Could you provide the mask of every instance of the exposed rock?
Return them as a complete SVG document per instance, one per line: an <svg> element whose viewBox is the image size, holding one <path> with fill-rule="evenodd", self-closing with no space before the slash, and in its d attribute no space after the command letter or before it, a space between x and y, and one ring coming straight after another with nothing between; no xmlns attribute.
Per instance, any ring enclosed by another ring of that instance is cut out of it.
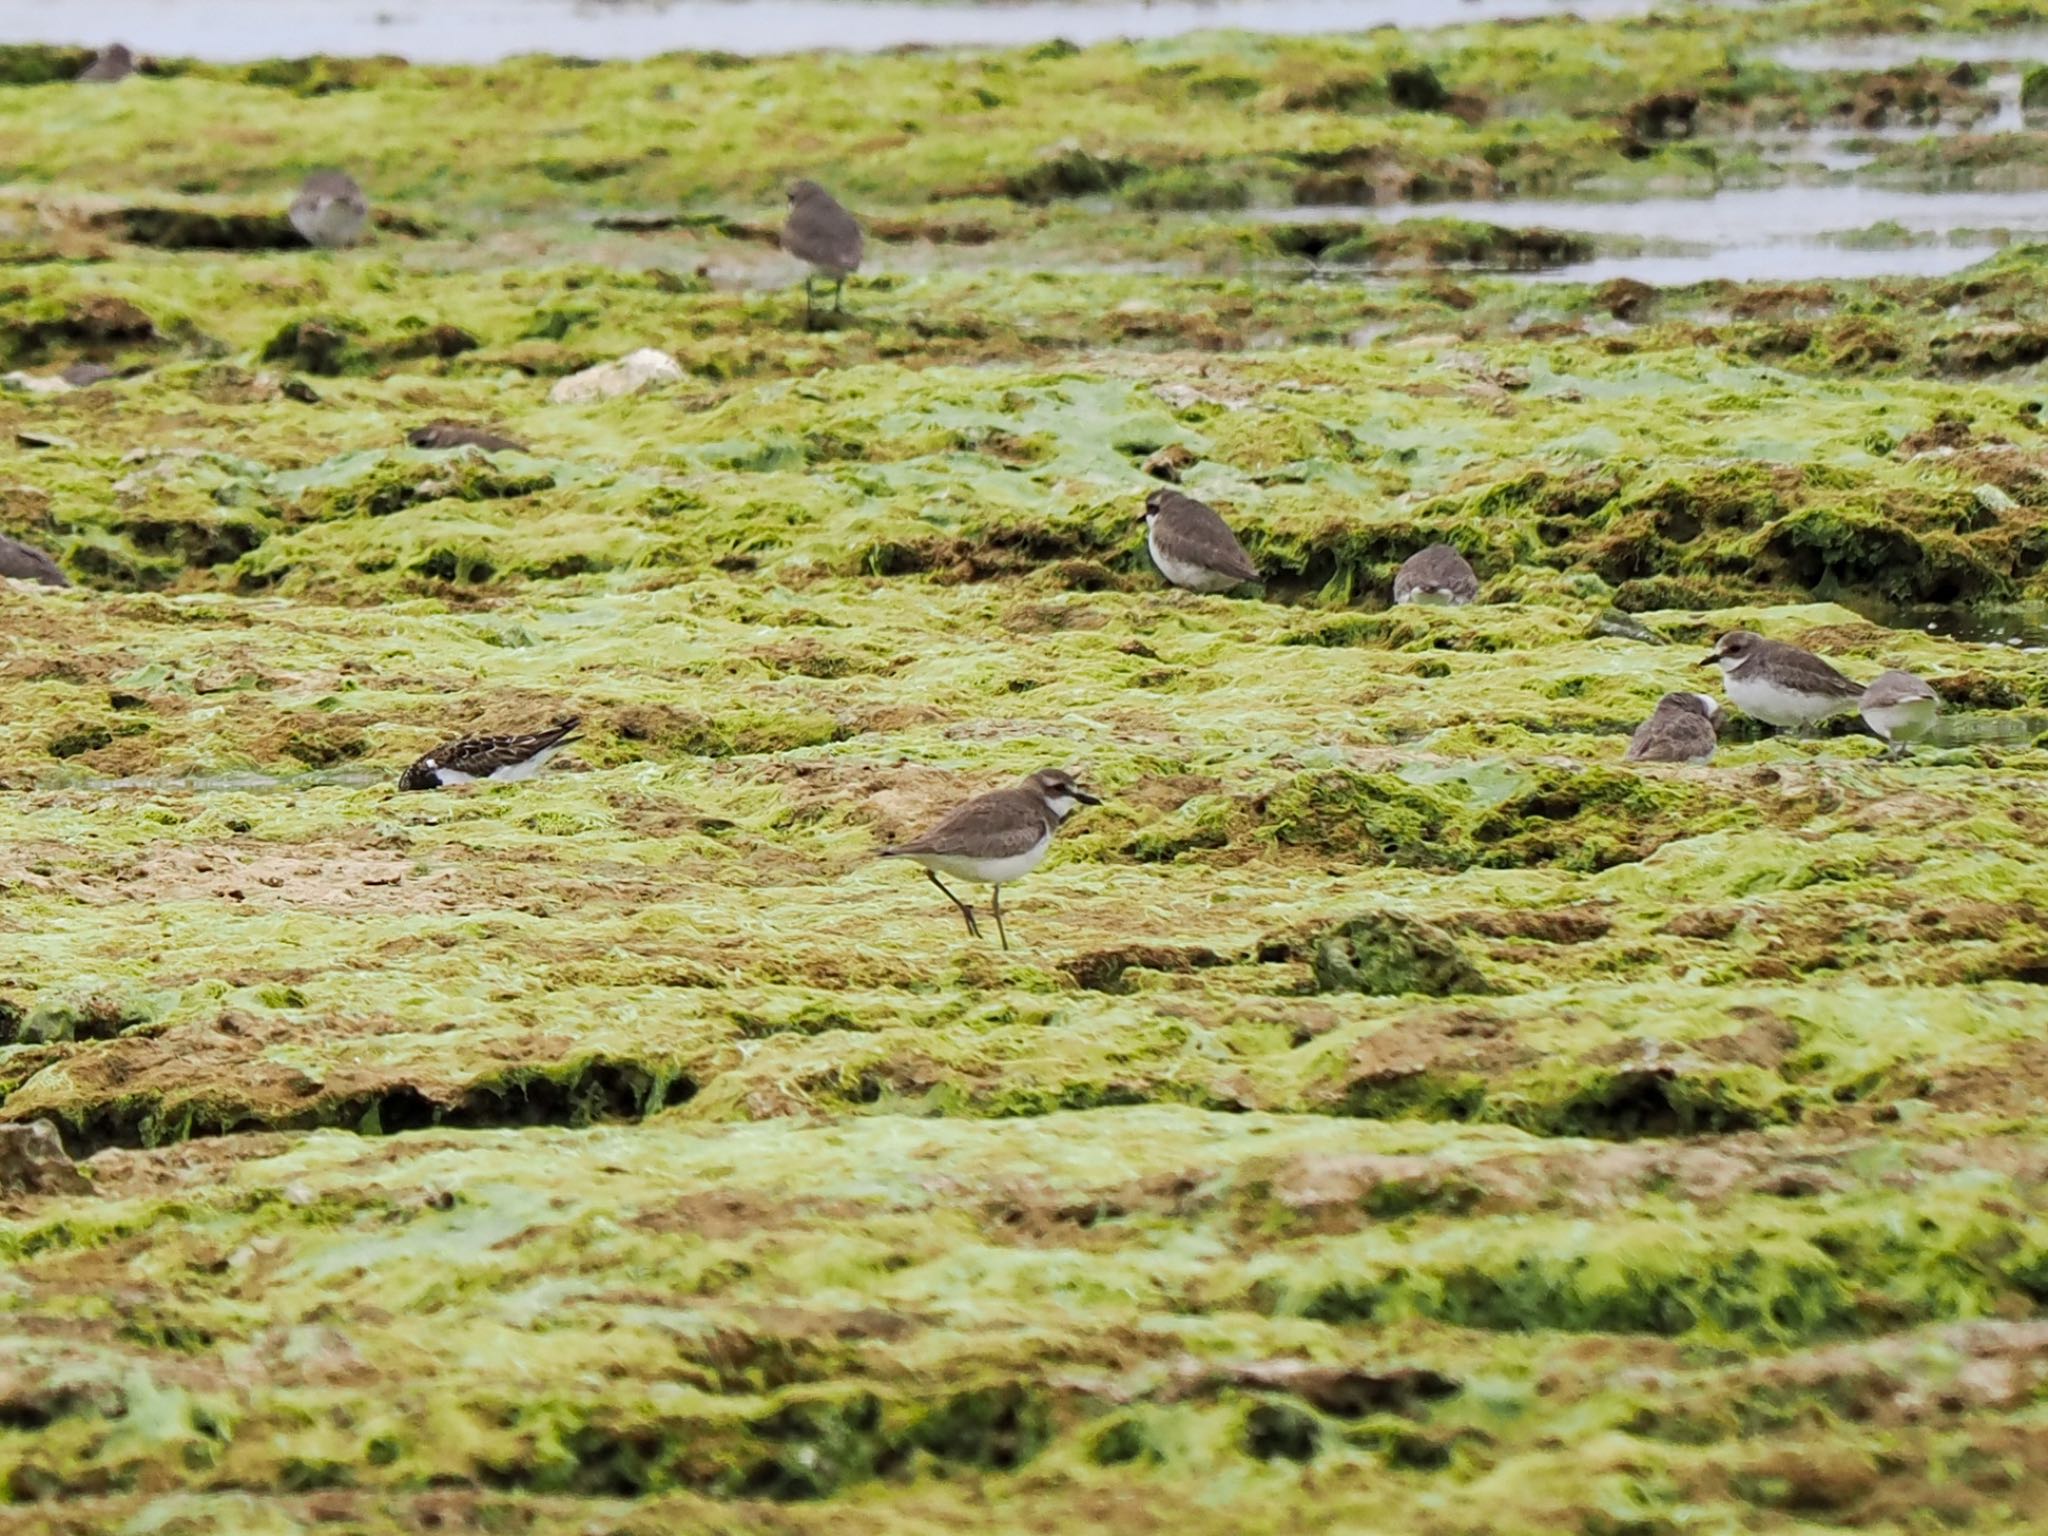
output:
<svg viewBox="0 0 2048 1536"><path fill-rule="evenodd" d="M100 52L93 61L75 77L79 82L98 83L116 82L135 72L136 64L132 52L124 44L114 43Z"/></svg>
<svg viewBox="0 0 2048 1536"><path fill-rule="evenodd" d="M1657 296L1657 288L1635 279L1622 277L1610 280L1595 291L1594 298L1615 319L1630 323L1640 322L1646 317Z"/></svg>
<svg viewBox="0 0 2048 1536"><path fill-rule="evenodd" d="M1447 932L1429 923L1390 911L1375 911L1356 916L1315 941L1313 968L1318 991L1353 991L1376 995L1419 994L1433 996L1490 992L1491 988L1472 960Z"/></svg>
<svg viewBox="0 0 2048 1536"><path fill-rule="evenodd" d="M549 402L558 404L607 399L633 394L657 385L678 382L684 377L683 370L673 357L658 349L642 348L613 363L597 365L559 380L550 391Z"/></svg>
<svg viewBox="0 0 2048 1536"><path fill-rule="evenodd" d="M411 447L435 450L472 446L488 452L507 451L530 452L525 444L481 427L450 421L438 421L415 429L408 434L407 441Z"/></svg>
<svg viewBox="0 0 2048 1536"><path fill-rule="evenodd" d="M45 1120L25 1123L0 1125L0 1195L29 1194L75 1194L91 1192L92 1184L72 1163L54 1126Z"/></svg>
<svg viewBox="0 0 2048 1536"><path fill-rule="evenodd" d="M1179 483L1185 470L1198 461L1198 456L1183 444L1175 443L1160 449L1144 461L1141 468L1146 475L1172 483Z"/></svg>

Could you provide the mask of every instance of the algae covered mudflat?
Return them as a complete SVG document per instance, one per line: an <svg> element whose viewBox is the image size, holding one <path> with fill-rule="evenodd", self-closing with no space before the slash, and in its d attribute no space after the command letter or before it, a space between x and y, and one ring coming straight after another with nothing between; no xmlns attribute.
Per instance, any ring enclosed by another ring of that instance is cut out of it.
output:
<svg viewBox="0 0 2048 1536"><path fill-rule="evenodd" d="M1528 277L1629 249L1519 222L1510 198L1793 184L1816 172L1769 136L1859 126L1993 181L2040 147L2027 126L1978 134L1991 74L1953 59L1793 68L1786 45L1953 27L1986 59L2037 7L1872 1L1310 39L1198 38L994 52L410 66L395 60L156 61L118 86L72 85L83 50L15 48L0 63L11 180L0 192L0 532L51 551L75 585L0 593L0 1531L944 1532L949 1531L1621 1533L2014 1530L2048 1502L2039 1406L2048 1352L2048 660L2048 249L2016 239L1959 272L1660 287ZM1897 666L1932 680L1944 724L1901 761L1866 734L1786 740L1735 717L1709 767L1625 764L1628 734L1731 627L1801 642L1862 681ZM1055 762L1101 794L1003 901L1012 951L977 942L916 872L873 857L960 798ZM1267 579L1256 597L1170 591L1145 559L1141 511L1164 477L1222 511ZM846 318L805 325L799 268L774 250L782 181L825 180L869 226ZM530 782L406 795L398 771L456 733L528 730L575 713L583 739ZM333 253L299 248L284 210L308 169L344 157L372 198L370 236ZM1399 562L1446 539L1478 570L1474 607L1389 608ZM670 353L682 377L615 400L550 400L564 377L646 346ZM435 422L486 430L506 446L412 447ZM1501 198L1498 217L1430 217L1448 196ZM1898 168L1877 157L1828 184L1875 187Z"/></svg>

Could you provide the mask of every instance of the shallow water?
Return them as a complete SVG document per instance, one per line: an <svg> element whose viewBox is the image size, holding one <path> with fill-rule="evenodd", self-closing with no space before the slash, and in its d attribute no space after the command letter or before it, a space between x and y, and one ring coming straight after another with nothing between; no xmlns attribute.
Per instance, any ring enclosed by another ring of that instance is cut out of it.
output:
<svg viewBox="0 0 2048 1536"><path fill-rule="evenodd" d="M1965 642L2003 645L2033 653L2048 653L2048 603L2030 603L1968 606L1904 605L1845 599L1843 603L1868 621L1893 629L1912 630Z"/></svg>
<svg viewBox="0 0 2048 1536"><path fill-rule="evenodd" d="M2018 29L1982 35L1938 33L1885 35L1804 40L1769 49L1766 56L1786 67L1804 71L1892 69L1924 59L1971 63L2028 62L2048 60L2048 29Z"/></svg>
<svg viewBox="0 0 2048 1536"><path fill-rule="evenodd" d="M1387 25L1412 28L1571 13L1589 17L1648 13L1656 0L1140 0L1019 0L991 4L923 3L916 0L498 0L222 0L97 0L93 5L8 6L0 30L6 41L100 44L116 38L141 51L232 61L323 53L354 55L396 53L421 62L482 63L524 53L554 53L592 58L641 58L677 51L720 51L753 55L828 49L867 51L906 46L1020 46L1061 38L1083 45L1120 38L1153 39L1218 27L1292 35L1364 30Z"/></svg>

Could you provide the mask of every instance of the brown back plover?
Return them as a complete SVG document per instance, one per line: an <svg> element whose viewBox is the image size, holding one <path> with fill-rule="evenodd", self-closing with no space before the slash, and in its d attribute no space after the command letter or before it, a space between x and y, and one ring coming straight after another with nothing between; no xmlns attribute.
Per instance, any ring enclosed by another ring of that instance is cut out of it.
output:
<svg viewBox="0 0 2048 1536"><path fill-rule="evenodd" d="M407 445L420 449L443 450L472 446L487 452L509 451L530 452L525 444L487 429L464 423L442 420L414 429L407 434Z"/></svg>
<svg viewBox="0 0 2048 1536"><path fill-rule="evenodd" d="M348 245L360 234L368 218L369 206L365 195L353 178L338 170L321 170L310 173L288 211L292 225L309 244L325 248Z"/></svg>
<svg viewBox="0 0 2048 1536"><path fill-rule="evenodd" d="M1147 548L1157 568L1170 584L1200 593L1219 593L1261 579L1259 571L1230 528L1210 506L1171 488L1163 487L1149 492L1143 515L1147 530Z"/></svg>
<svg viewBox="0 0 2048 1536"><path fill-rule="evenodd" d="M1471 603L1478 596L1479 580L1466 558L1449 545L1439 543L1428 547L1409 557L1397 571L1393 584L1393 600L1396 605L1462 606Z"/></svg>
<svg viewBox="0 0 2048 1536"><path fill-rule="evenodd" d="M1000 887L1031 871L1045 856L1055 831L1078 806L1101 804L1099 798L1083 790L1067 770L1046 769L1032 774L1013 787L988 793L965 802L920 836L908 842L882 850L882 857L904 857L926 868L928 877L961 912L971 937L980 937L973 908L949 891L939 875L993 886L992 907L1003 949L1008 949L1000 908Z"/></svg>
<svg viewBox="0 0 2048 1536"><path fill-rule="evenodd" d="M1715 752L1720 705L1707 695L1687 692L1671 692L1662 697L1648 719L1633 733L1625 761L1706 763Z"/></svg>
<svg viewBox="0 0 2048 1536"><path fill-rule="evenodd" d="M573 715L547 730L534 733L465 738L436 747L409 767L399 781L400 790L428 790L481 781L509 782L533 777L571 740L580 720Z"/></svg>
<svg viewBox="0 0 2048 1536"><path fill-rule="evenodd" d="M1748 715L1780 729L1807 729L1829 718L1855 709L1864 689L1819 656L1787 643L1771 640L1749 631L1732 631L1721 636L1713 652L1700 664L1720 666L1729 700Z"/></svg>
<svg viewBox="0 0 2048 1536"><path fill-rule="evenodd" d="M1903 752L1906 743L1923 738L1930 732L1939 713L1940 701L1931 686L1917 675L1898 670L1886 670L1862 691L1858 706L1864 722L1897 752Z"/></svg>
<svg viewBox="0 0 2048 1536"><path fill-rule="evenodd" d="M795 182L787 193L789 212L779 240L784 250L808 264L805 286L807 324L814 316L813 281L820 273L835 280L835 312L842 310L844 279L859 269L864 255L864 234L855 218L817 183L806 179Z"/></svg>
<svg viewBox="0 0 2048 1536"><path fill-rule="evenodd" d="M0 578L10 578L30 581L53 587L67 587L72 584L53 559L42 551L5 535L0 535Z"/></svg>

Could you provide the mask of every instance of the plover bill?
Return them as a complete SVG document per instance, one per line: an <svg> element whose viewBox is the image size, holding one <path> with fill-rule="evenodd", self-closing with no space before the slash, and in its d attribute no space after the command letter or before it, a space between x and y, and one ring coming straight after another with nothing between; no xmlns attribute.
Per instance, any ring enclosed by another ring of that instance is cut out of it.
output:
<svg viewBox="0 0 2048 1536"><path fill-rule="evenodd" d="M1919 676L1899 670L1886 670L1862 691L1858 706L1864 722L1890 745L1894 754L1903 754L1906 744L1923 738L1931 731L1940 710L1940 701L1930 685Z"/></svg>
<svg viewBox="0 0 2048 1536"><path fill-rule="evenodd" d="M72 584L53 559L42 551L5 535L0 535L0 577L25 580L52 587L67 587Z"/></svg>
<svg viewBox="0 0 2048 1536"><path fill-rule="evenodd" d="M1674 691L1663 696L1648 719L1633 734L1624 759L1628 761L1702 763L1710 760L1716 748L1720 703L1705 694Z"/></svg>
<svg viewBox="0 0 2048 1536"><path fill-rule="evenodd" d="M992 907L1003 950L1008 948L1000 907L1000 888L1034 869L1047 853L1054 832L1079 805L1100 805L1100 799L1082 789L1070 773L1061 769L1045 769L1032 774L1015 786L982 795L960 805L929 830L910 842L883 849L881 856L906 858L924 867L929 878L961 912L970 936L981 937L973 907L957 898L939 875L993 886Z"/></svg>
<svg viewBox="0 0 2048 1536"><path fill-rule="evenodd" d="M783 249L808 264L805 282L807 326L815 316L813 281L820 274L835 280L834 312L842 312L844 279L859 269L864 255L864 234L855 218L817 183L806 179L795 182L787 193L789 213L779 239Z"/></svg>
<svg viewBox="0 0 2048 1536"><path fill-rule="evenodd" d="M1225 521L1207 504L1164 486L1149 493L1143 515L1147 530L1147 548L1156 567L1170 584L1199 593L1220 593L1261 579L1260 572Z"/></svg>
<svg viewBox="0 0 2048 1536"><path fill-rule="evenodd" d="M1393 584L1393 600L1396 605L1461 606L1471 603L1478 595L1479 581L1472 567L1463 555L1449 545L1439 543L1428 547L1409 557L1397 571Z"/></svg>
<svg viewBox="0 0 2048 1536"><path fill-rule="evenodd" d="M364 192L350 176L337 170L321 170L310 173L288 211L292 225L309 244L325 248L348 245L360 234L368 218L369 208Z"/></svg>
<svg viewBox="0 0 2048 1536"><path fill-rule="evenodd" d="M1864 690L1822 658L1788 643L1771 640L1749 631L1732 631L1720 637L1713 652L1700 664L1720 666L1728 699L1745 713L1779 729L1806 730L1835 715L1855 710Z"/></svg>
<svg viewBox="0 0 2048 1536"><path fill-rule="evenodd" d="M428 790L483 781L506 782L528 779L539 772L571 740L580 721L574 715L541 732L465 738L436 747L409 767L399 781L400 790Z"/></svg>

